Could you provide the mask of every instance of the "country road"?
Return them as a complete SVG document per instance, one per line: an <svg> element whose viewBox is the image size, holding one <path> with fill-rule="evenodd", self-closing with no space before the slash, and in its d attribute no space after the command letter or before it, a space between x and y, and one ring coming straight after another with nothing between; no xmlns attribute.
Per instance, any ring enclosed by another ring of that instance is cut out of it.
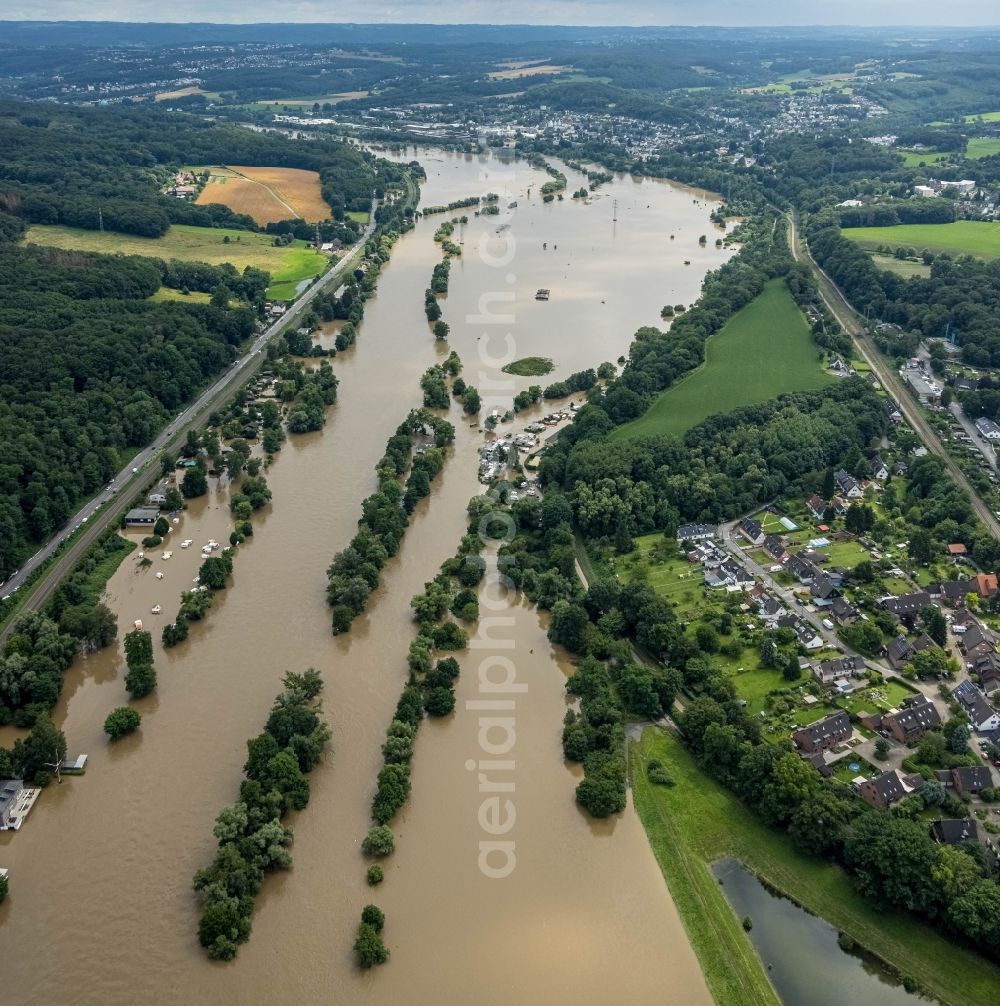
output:
<svg viewBox="0 0 1000 1006"><path fill-rule="evenodd" d="M920 408L893 368L883 358L866 331L859 323L856 313L836 285L814 260L802 241L799 231L797 213L790 214L789 240L793 257L809 265L816 277L820 294L825 304L847 333L851 335L860 352L888 393L892 395L903 415L930 451L940 458L956 483L966 491L976 514L993 536L1000 539L1000 524L991 510L980 497L957 464L948 453Z"/></svg>
<svg viewBox="0 0 1000 1006"><path fill-rule="evenodd" d="M270 341L301 317L313 298L339 280L353 263L355 254L363 246L374 230L377 200L373 198L369 222L360 238L343 256L340 261L303 292L281 317L255 338L248 351L181 413L148 445L129 461L112 480L108 488L88 502L0 588L3 597L16 593L36 568L49 560L59 547L80 527L85 528L46 573L32 586L18 611L37 609L104 530L117 524L121 516L129 507L136 492L151 481L150 463L155 461L159 453L178 441L206 415L220 407L258 368L263 360L262 352ZM0 634L1 642L10 631L13 619Z"/></svg>

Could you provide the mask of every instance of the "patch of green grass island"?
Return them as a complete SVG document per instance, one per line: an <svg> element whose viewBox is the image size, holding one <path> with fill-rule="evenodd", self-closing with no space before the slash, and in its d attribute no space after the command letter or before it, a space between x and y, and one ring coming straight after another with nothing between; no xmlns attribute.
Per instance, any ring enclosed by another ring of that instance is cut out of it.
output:
<svg viewBox="0 0 1000 1006"><path fill-rule="evenodd" d="M524 377L548 375L554 368L553 360L547 358L532 356L513 361L502 368L503 372L511 375Z"/></svg>
<svg viewBox="0 0 1000 1006"><path fill-rule="evenodd" d="M705 361L702 366L658 396L644 415L614 431L611 438L621 438L667 434L681 435L711 415L770 400L786 392L821 388L833 380L821 367L819 350L812 341L807 321L781 279L769 281L762 294L732 317L720 331L707 340Z"/></svg>
<svg viewBox="0 0 1000 1006"><path fill-rule="evenodd" d="M913 917L860 897L845 871L834 863L799 853L785 835L766 826L734 796L707 775L673 733L648 727L639 743L630 745L629 758L635 806L718 1006L751 1006L778 1003L757 956L710 869L710 863L731 856L772 886L842 931L949 1006L994 1006L1000 981L1000 969L973 952L953 944ZM645 766L650 759L658 759L675 782L672 788L650 784Z"/></svg>

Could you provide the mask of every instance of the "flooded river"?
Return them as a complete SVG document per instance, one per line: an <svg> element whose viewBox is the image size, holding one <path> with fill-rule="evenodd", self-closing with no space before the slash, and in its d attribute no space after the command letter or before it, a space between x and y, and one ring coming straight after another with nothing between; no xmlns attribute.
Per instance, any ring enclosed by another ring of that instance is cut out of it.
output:
<svg viewBox="0 0 1000 1006"><path fill-rule="evenodd" d="M710 996L632 808L612 822L590 823L573 802L575 776L562 761L559 740L567 665L548 643L538 612L511 599L483 599L480 637L463 657L456 715L424 724L417 742L411 801L393 823L398 845L380 889L367 888L359 845L366 829L383 736L406 674L405 652L413 633L408 601L458 544L468 498L478 491L476 453L483 436L454 408L455 449L431 496L419 505L398 556L388 564L367 612L346 636L331 637L324 595L326 565L351 536L387 437L420 400L419 375L450 348L458 351L487 408L507 408L514 392L539 379L507 379L498 368L513 358L541 354L556 362L546 383L624 353L637 326L657 323L662 304L693 302L704 273L732 253L716 248L705 195L665 183L619 178L591 201L541 202L543 173L496 159L420 151L429 176L421 200L426 206L492 190L501 193L501 215L475 218L459 230L465 254L452 266L450 294L441 303L452 333L447 347L434 343L423 315L423 293L441 251L431 238L442 217L429 217L399 241L366 311L357 346L335 358L341 393L323 432L290 439L267 474L274 503L254 519L256 534L238 553L233 583L185 643L164 653L158 633L197 571L201 543L229 537L226 487L191 505L171 535L172 557L141 568L135 554L126 559L107 587L122 633L139 617L154 633L158 689L136 705L144 717L139 733L111 747L101 732L106 712L125 702L123 658L117 647L75 662L54 715L67 734L70 754L89 753L88 774L46 789L21 832L0 836L0 865L10 868L12 894L0 909L3 988L12 1003L121 1005L136 1000L173 1004L340 1003L593 1003L615 994L634 1004L708 1005ZM251 939L231 964L211 964L197 945L192 873L213 857L213 817L236 798L247 738L260 731L284 670L321 669L334 744L311 778L312 801L294 820L293 870L268 879L259 898ZM505 879L491 879L483 868L483 767L496 736L482 723L483 663L505 661L525 691L516 693L512 747L500 768L517 818L505 838L516 843L516 866ZM354 968L351 946L361 907L373 900L385 910L389 964L366 974ZM533 299L538 286L552 289L548 303ZM567 169L570 193L585 180Z"/></svg>

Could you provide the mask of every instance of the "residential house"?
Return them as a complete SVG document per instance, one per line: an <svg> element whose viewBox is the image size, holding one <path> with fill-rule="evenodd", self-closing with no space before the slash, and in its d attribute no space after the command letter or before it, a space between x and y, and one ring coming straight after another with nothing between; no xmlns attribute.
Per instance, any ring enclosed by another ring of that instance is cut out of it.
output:
<svg viewBox="0 0 1000 1006"><path fill-rule="evenodd" d="M891 422L896 423L902 421L903 417L898 405L890 398L885 403L884 407L887 415Z"/></svg>
<svg viewBox="0 0 1000 1006"><path fill-rule="evenodd" d="M959 794L966 793L977 794L986 789L992 789L994 785L991 771L987 765L973 767L965 766L951 769L951 784Z"/></svg>
<svg viewBox="0 0 1000 1006"><path fill-rule="evenodd" d="M915 652L912 646L904 635L900 635L890 642L886 648L886 655L889 662L894 669L899 669L911 661Z"/></svg>
<svg viewBox="0 0 1000 1006"><path fill-rule="evenodd" d="M935 841L941 844L952 845L960 845L966 842L977 842L979 838L976 819L943 819L932 823L930 830L931 834Z"/></svg>
<svg viewBox="0 0 1000 1006"><path fill-rule="evenodd" d="M822 637L812 625L795 615L784 615L777 620L778 627L791 628L800 644L808 650L817 650L822 648L824 644Z"/></svg>
<svg viewBox="0 0 1000 1006"><path fill-rule="evenodd" d="M858 789L862 798L873 807L885 809L904 797L908 795L898 774L895 770L889 770L872 779L865 780L859 784Z"/></svg>
<svg viewBox="0 0 1000 1006"><path fill-rule="evenodd" d="M738 532L753 546L759 546L764 542L765 534L759 522L751 518L747 517L740 521L737 528Z"/></svg>
<svg viewBox="0 0 1000 1006"><path fill-rule="evenodd" d="M919 591L914 593L898 596L889 596L881 599L880 604L883 608L911 627L922 608L932 603L930 594L926 591Z"/></svg>
<svg viewBox="0 0 1000 1006"><path fill-rule="evenodd" d="M983 692L969 679L960 683L953 691L954 697L962 706L969 718L972 729L979 733L1000 729L1000 714L997 710L986 698Z"/></svg>
<svg viewBox="0 0 1000 1006"><path fill-rule="evenodd" d="M959 391L970 391L977 390L979 386L979 380L971 377L961 376L954 380L953 387Z"/></svg>
<svg viewBox="0 0 1000 1006"><path fill-rule="evenodd" d="M977 585L974 578L951 581L944 581L939 584L931 585L927 591L934 596L939 597L945 603L952 607L963 606L968 593L974 592Z"/></svg>
<svg viewBox="0 0 1000 1006"><path fill-rule="evenodd" d="M882 716L882 726L899 742L909 744L921 736L924 732L941 724L941 716L932 701L925 696L921 695L905 701L899 709Z"/></svg>
<svg viewBox="0 0 1000 1006"><path fill-rule="evenodd" d="M848 714L841 709L837 712L823 719L795 731L791 737L798 748L810 754L832 748L844 743L852 736L853 728Z"/></svg>
<svg viewBox="0 0 1000 1006"><path fill-rule="evenodd" d="M965 656L967 665L971 667L980 659L996 652L995 646L988 632L981 623L977 622L970 625L959 641L959 648Z"/></svg>
<svg viewBox="0 0 1000 1006"><path fill-rule="evenodd" d="M951 543L947 545L946 551L949 557L955 559L966 556L967 554L967 548L965 544L961 543Z"/></svg>
<svg viewBox="0 0 1000 1006"><path fill-rule="evenodd" d="M778 563L783 563L788 555L781 537L777 535L771 534L766 536L762 544L763 550Z"/></svg>
<svg viewBox="0 0 1000 1006"><path fill-rule="evenodd" d="M1000 659L997 654L990 654L984 661L980 661L977 665L976 670L979 675L981 687L985 695L990 696L1000 692Z"/></svg>
<svg viewBox="0 0 1000 1006"><path fill-rule="evenodd" d="M762 620L772 626L777 622L785 610L778 600L769 595L765 595L758 601L758 613Z"/></svg>
<svg viewBox="0 0 1000 1006"><path fill-rule="evenodd" d="M932 638L924 631L912 644L914 651L918 653L928 649L935 649L939 648Z"/></svg>
<svg viewBox="0 0 1000 1006"><path fill-rule="evenodd" d="M860 617L860 613L847 599L842 596L838 596L834 600L829 610L833 618L839 625L844 626L853 624Z"/></svg>
<svg viewBox="0 0 1000 1006"><path fill-rule="evenodd" d="M877 480L881 482L887 481L890 476L889 468L885 464L879 454L875 454L871 462L871 468L873 477Z"/></svg>
<svg viewBox="0 0 1000 1006"><path fill-rule="evenodd" d="M678 543L686 541L696 542L712 538L716 532L715 526L707 524L685 524L678 527L676 535L676 539Z"/></svg>
<svg viewBox="0 0 1000 1006"><path fill-rule="evenodd" d="M830 506L837 516L844 516L849 508L849 505L847 501L839 496L834 496L830 502Z"/></svg>
<svg viewBox="0 0 1000 1006"><path fill-rule="evenodd" d="M864 494L862 487L856 479L843 469L835 472L835 480L840 493L848 499L852 500L862 498Z"/></svg>
<svg viewBox="0 0 1000 1006"><path fill-rule="evenodd" d="M996 593L1000 587L997 575L993 574L980 573L974 578L975 584L975 591L981 598L987 598Z"/></svg>
<svg viewBox="0 0 1000 1006"><path fill-rule="evenodd" d="M815 575L819 572L814 565L810 562L797 555L791 555L788 559L785 564L786 571L795 577L802 584L810 583Z"/></svg>
<svg viewBox="0 0 1000 1006"><path fill-rule="evenodd" d="M818 751L812 754L804 756L803 760L813 765L823 778L829 778L832 774L832 768L826 761L825 757L822 751Z"/></svg>
<svg viewBox="0 0 1000 1006"><path fill-rule="evenodd" d="M822 571L813 580L810 587L811 595L817 608L830 607L838 595L838 591L829 575Z"/></svg>
<svg viewBox="0 0 1000 1006"><path fill-rule="evenodd" d="M823 520L825 515L828 504L817 495L813 494L806 500L806 504L813 517L818 521Z"/></svg>
<svg viewBox="0 0 1000 1006"><path fill-rule="evenodd" d="M993 442L1000 439L1000 426L995 422L987 417L981 417L975 421L976 428L983 439Z"/></svg>
<svg viewBox="0 0 1000 1006"><path fill-rule="evenodd" d="M147 498L147 503L153 506L162 507L166 502L166 498L165 494L159 493L151 493Z"/></svg>
<svg viewBox="0 0 1000 1006"><path fill-rule="evenodd" d="M839 658L821 661L813 667L813 673L817 680L824 684L829 684L840 678L861 676L866 672L867 668L863 658L859 656L846 656Z"/></svg>
<svg viewBox="0 0 1000 1006"><path fill-rule="evenodd" d="M907 464L903 461L899 460L892 465L891 470L891 476L903 476L907 474L908 470Z"/></svg>

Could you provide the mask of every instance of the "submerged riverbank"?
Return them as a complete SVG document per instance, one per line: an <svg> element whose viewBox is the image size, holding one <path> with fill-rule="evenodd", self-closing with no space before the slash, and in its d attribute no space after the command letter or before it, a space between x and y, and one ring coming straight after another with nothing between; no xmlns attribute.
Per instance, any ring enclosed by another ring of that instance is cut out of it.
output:
<svg viewBox="0 0 1000 1006"><path fill-rule="evenodd" d="M373 468L400 419L421 403L420 374L454 348L490 411L533 382L502 374L504 363L531 354L554 359L553 382L624 353L637 326L656 323L664 301L692 302L705 270L726 260L731 252L697 246L714 204L689 189L623 177L592 200L543 203L537 191L548 175L495 157L419 153L429 173L423 199L434 204L495 189L518 208L471 220L455 234L465 251L452 265L446 311L451 328L446 345L429 339L423 305L428 278L440 255L433 216L399 239L366 308L358 343L335 356L339 400L323 431L291 437L267 472L273 499L254 520L259 532L242 546L237 577L186 641L165 652L153 633L158 690L135 705L143 714L142 730L110 747L101 730L106 711L119 703L123 662L117 647L75 661L54 714L74 749L90 753L87 776L48 790L17 839L0 838L0 853L15 882L0 915L9 956L5 985L25 1003L116 1003L141 994L164 1003L326 1002L334 989L344 1002L432 1001L492 1004L626 994L635 1003L709 1004L709 994L634 812L594 825L574 804L575 777L558 752L567 665L547 641L539 614L516 599L480 595L480 635L463 660L456 714L424 724L412 763L413 797L393 824L400 841L377 898L389 918L390 961L376 972L359 972L350 950L361 907L371 900L361 854L385 731L407 673L406 650L414 632L409 602L452 553L465 525L468 499L482 491L477 476L482 435L455 403L446 415L457 429L453 453L429 497L417 503L398 555L388 561L367 608L346 635L332 638L325 589L329 558L352 540L360 503L377 485ZM308 822L295 837L294 870L266 877L257 901L252 938L231 966L208 963L197 944L197 900L189 879L213 855L212 820L238 786L247 738L257 731L285 672L313 666L323 674L334 751L312 772ZM474 764L482 759L480 711L465 704L483 699L478 662L488 655L512 660L528 691L518 704L516 728L517 868L507 880L490 879L479 870L481 793ZM194 575L196 557L175 551L162 584L126 560L108 583L108 602L125 626ZM208 495L192 502L176 533L200 541L229 535L228 494L213 483ZM428 965L446 948L453 962L446 975ZM108 889L130 892L113 910L105 908ZM553 289L550 302L533 299L539 285ZM549 410L541 404L523 413L526 421Z"/></svg>

